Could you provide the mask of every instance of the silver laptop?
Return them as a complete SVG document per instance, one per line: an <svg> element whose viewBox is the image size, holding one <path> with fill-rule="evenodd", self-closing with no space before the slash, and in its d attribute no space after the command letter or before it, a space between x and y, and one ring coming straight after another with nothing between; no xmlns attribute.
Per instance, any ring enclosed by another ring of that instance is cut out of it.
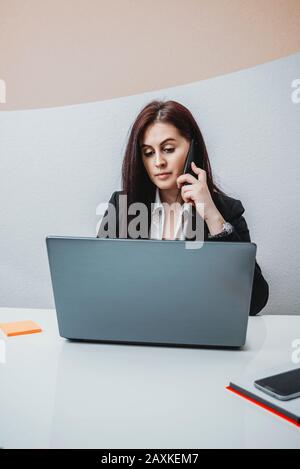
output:
<svg viewBox="0 0 300 469"><path fill-rule="evenodd" d="M255 264L256 244L251 242L224 242L206 241L199 249L186 249L185 242L180 240L122 239L47 236L46 242L55 304L60 335L68 339L116 343L224 347L240 347L245 344Z"/></svg>

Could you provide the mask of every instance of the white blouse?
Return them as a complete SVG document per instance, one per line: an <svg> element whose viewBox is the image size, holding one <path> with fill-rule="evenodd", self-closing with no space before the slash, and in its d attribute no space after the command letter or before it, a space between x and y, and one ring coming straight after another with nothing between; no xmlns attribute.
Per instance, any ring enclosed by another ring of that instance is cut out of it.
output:
<svg viewBox="0 0 300 469"><path fill-rule="evenodd" d="M158 188L156 188L156 195L155 200L151 214L151 218L150 239L162 239L163 230L165 219L165 211L162 203L160 197ZM192 203L183 203L181 206L180 214L178 218L175 230L175 239L184 240L186 239L186 234L188 219L190 215L190 211L192 207ZM185 216L184 218L184 212L187 212Z"/></svg>

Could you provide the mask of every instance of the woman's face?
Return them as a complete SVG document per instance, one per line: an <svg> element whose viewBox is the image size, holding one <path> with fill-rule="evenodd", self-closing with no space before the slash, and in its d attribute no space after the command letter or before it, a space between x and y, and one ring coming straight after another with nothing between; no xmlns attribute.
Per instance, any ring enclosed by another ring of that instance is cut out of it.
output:
<svg viewBox="0 0 300 469"><path fill-rule="evenodd" d="M148 127L145 132L141 147L141 151L143 163L150 179L159 189L177 189L176 179L182 173L189 148L189 141L180 135L176 127L171 124L157 122ZM168 173L164 176L158 176L163 173Z"/></svg>

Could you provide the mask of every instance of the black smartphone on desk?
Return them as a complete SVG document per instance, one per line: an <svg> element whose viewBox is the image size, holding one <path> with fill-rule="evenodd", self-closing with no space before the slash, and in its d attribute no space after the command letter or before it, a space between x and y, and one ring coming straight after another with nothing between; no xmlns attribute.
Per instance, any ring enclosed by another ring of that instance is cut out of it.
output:
<svg viewBox="0 0 300 469"><path fill-rule="evenodd" d="M254 381L254 386L260 390L280 400L288 400L300 397L300 368L291 370Z"/></svg>

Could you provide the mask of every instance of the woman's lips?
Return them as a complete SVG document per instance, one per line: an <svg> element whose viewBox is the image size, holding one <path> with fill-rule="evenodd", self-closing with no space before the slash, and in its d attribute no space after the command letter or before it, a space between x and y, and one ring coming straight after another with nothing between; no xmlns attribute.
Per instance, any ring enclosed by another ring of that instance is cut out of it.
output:
<svg viewBox="0 0 300 469"><path fill-rule="evenodd" d="M158 177L160 179L164 179L168 178L171 174L172 173L162 173L155 176Z"/></svg>

